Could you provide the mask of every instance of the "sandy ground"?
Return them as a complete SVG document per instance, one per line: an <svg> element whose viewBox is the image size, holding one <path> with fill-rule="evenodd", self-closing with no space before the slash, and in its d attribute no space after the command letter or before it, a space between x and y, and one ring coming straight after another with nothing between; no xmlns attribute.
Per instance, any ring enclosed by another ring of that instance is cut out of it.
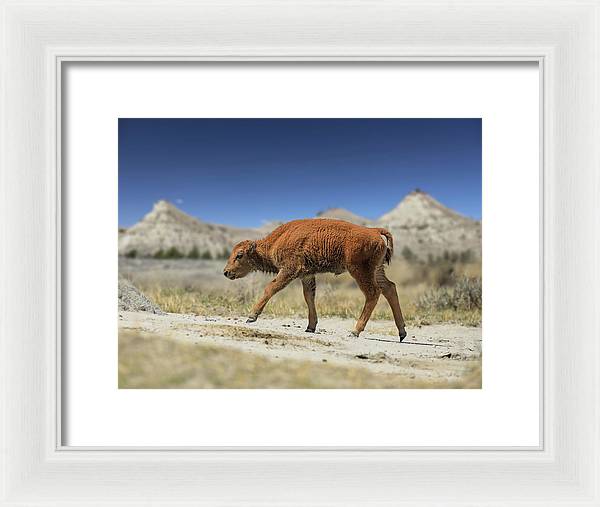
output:
<svg viewBox="0 0 600 507"><path fill-rule="evenodd" d="M354 320L338 318L321 318L316 333L305 333L306 323L304 319L284 318L260 318L256 323L246 324L244 318L211 317L176 314L157 315L143 312L129 312L119 311L119 330L139 333L149 333L194 344L203 344L227 348L264 357L274 361L281 360L308 361L336 366L365 368L375 374L395 374L404 378L431 381L443 380L460 384L461 380L472 373L481 363L481 328L446 324L417 327L407 327L408 337L400 344L393 323L385 321L370 321L366 329L359 338L348 336L354 324Z"/></svg>

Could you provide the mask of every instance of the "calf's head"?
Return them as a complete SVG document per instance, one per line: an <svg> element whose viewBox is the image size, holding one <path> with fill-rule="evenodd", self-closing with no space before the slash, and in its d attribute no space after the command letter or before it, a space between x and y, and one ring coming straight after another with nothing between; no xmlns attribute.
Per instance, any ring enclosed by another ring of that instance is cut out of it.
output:
<svg viewBox="0 0 600 507"><path fill-rule="evenodd" d="M256 245L255 241L245 240L235 245L228 260L223 272L226 277L232 280L238 278L242 278L254 270L255 266L251 258L255 251Z"/></svg>

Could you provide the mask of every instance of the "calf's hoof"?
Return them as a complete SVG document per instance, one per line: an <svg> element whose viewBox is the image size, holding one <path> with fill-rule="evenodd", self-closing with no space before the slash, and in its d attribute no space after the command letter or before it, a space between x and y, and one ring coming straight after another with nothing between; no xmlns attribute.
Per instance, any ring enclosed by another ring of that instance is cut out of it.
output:
<svg viewBox="0 0 600 507"><path fill-rule="evenodd" d="M354 337L359 337L360 332L359 332L355 330L354 330L350 332L349 336Z"/></svg>
<svg viewBox="0 0 600 507"><path fill-rule="evenodd" d="M405 330L406 329L402 329L399 333L400 341L401 343L403 340L407 335L407 334Z"/></svg>
<svg viewBox="0 0 600 507"><path fill-rule="evenodd" d="M305 331L305 332L314 333L316 332L316 326L315 328L307 327Z"/></svg>
<svg viewBox="0 0 600 507"><path fill-rule="evenodd" d="M257 316L251 316L247 319L246 323L251 323L256 322L257 318Z"/></svg>

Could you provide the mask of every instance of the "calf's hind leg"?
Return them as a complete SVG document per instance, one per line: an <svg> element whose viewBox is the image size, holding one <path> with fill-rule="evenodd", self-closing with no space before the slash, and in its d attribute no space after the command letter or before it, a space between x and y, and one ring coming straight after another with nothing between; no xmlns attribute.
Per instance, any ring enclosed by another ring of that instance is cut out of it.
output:
<svg viewBox="0 0 600 507"><path fill-rule="evenodd" d="M308 326L305 332L315 332L317 323L317 316L315 304L316 282L315 276L313 275L302 278L302 282L304 298L308 307Z"/></svg>
<svg viewBox="0 0 600 507"><path fill-rule="evenodd" d="M377 283L390 306L394 317L395 323L399 332L400 342L406 337L405 324L400 306L395 284L386 277L384 269L382 265L377 268L375 277Z"/></svg>
<svg viewBox="0 0 600 507"><path fill-rule="evenodd" d="M357 321L354 331L351 332L352 335L358 337L365 327L376 305L381 293L380 287L376 284L374 272L370 267L353 269L350 273L356 281L365 296L365 303L362 311Z"/></svg>

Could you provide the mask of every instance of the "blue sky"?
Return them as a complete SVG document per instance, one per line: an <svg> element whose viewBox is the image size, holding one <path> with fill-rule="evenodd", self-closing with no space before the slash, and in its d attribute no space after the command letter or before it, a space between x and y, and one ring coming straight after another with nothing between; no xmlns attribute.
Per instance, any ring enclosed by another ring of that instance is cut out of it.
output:
<svg viewBox="0 0 600 507"><path fill-rule="evenodd" d="M127 227L140 220L158 199L167 199L184 211L205 221L244 227L258 226L269 220L287 220L314 216L318 211L333 207L342 207L369 218L376 218L393 208L410 191L420 188L451 208L473 218L481 219L481 119L138 119L120 118L119 123L119 225Z"/></svg>

